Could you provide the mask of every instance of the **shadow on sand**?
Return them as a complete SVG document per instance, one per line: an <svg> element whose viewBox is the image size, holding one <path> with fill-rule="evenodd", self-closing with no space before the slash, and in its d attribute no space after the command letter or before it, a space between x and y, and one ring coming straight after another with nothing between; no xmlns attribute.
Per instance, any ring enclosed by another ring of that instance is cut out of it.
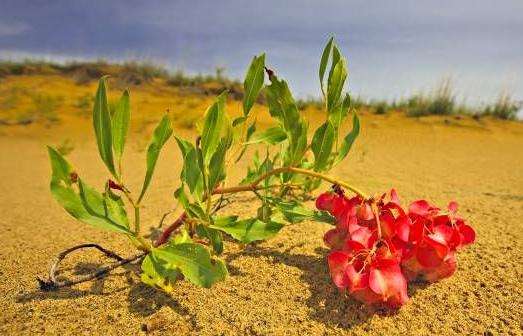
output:
<svg viewBox="0 0 523 336"><path fill-rule="evenodd" d="M325 261L325 257L328 250L324 248L319 248L315 249L316 255L293 254L292 251L293 247L280 251L262 248L253 244L237 254L229 255L227 259L228 263L241 256L267 256L274 263L279 263L302 270L301 280L307 284L310 292L310 296L306 301L307 306L310 308L309 317L325 325L347 329L366 322L371 317L376 314L381 315L385 315L396 314L394 312L378 309L372 309L338 292L330 279L328 267Z"/></svg>
<svg viewBox="0 0 523 336"><path fill-rule="evenodd" d="M190 313L186 308L181 307L179 303L176 299L162 291L136 281L135 277L133 278L132 273L139 274L139 265L133 264L122 266L122 270L118 272L112 272L105 276L92 281L90 288L81 290L74 287L66 287L53 291L43 291L39 289L17 296L16 302L21 304L28 303L35 301L54 300L70 300L90 296L109 296L121 292L128 291L128 308L131 313L144 317L150 316L165 306L166 306L182 316L189 316L188 322L195 328L197 324L195 316ZM71 268L63 268L61 274L65 271L71 271L71 274L75 276L93 273L103 265L96 263L79 263ZM125 277L127 285L116 288L107 289L106 282L117 277Z"/></svg>
<svg viewBox="0 0 523 336"><path fill-rule="evenodd" d="M235 276L242 275L241 270L230 265L232 261L243 256L255 257L260 256L265 256L274 263L279 263L302 270L301 280L307 284L311 296L305 301L309 309L309 317L325 325L347 329L365 323L372 315L388 316L393 315L397 312L387 310L370 308L354 300L339 293L333 285L329 276L328 267L324 259L328 249L318 247L315 251L317 255L292 254L293 247L280 251L263 248L257 245L252 245L237 253L228 255L225 259L229 265L230 275ZM43 300L66 300L95 295L106 296L128 290L128 308L131 313L144 317L150 316L163 307L168 307L182 316L189 316L189 322L194 328L198 327L196 317L178 303L176 299L162 291L136 281L130 273L139 273L139 265L134 264L125 266L122 272L114 272L105 277L95 280L88 290L80 290L73 288L62 288L56 291L46 292L38 290L17 296L17 303L25 303ZM125 286L108 291L104 290L106 280L114 277L125 277L129 286ZM78 275L93 271L98 268L100 264L88 263L79 263L71 269L73 274ZM428 284L422 283L409 284L409 296L414 295L416 291L424 289Z"/></svg>

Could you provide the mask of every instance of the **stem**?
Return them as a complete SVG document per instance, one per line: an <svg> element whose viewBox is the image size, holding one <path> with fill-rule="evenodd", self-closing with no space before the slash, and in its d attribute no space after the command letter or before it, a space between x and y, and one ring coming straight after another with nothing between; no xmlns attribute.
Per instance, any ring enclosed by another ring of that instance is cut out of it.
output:
<svg viewBox="0 0 523 336"><path fill-rule="evenodd" d="M56 290L62 287L70 286L95 279L100 277L117 268L134 261L146 255L146 252L142 252L136 255L124 259L114 252L106 249L97 244L89 243L75 246L67 249L63 251L57 256L50 269L48 280L37 278L41 290L48 291ZM56 276L60 262L71 253L77 250L86 248L93 248L97 249L110 258L117 260L118 261L114 263L101 268L93 274L79 276L74 279L62 280L63 281L57 280Z"/></svg>
<svg viewBox="0 0 523 336"><path fill-rule="evenodd" d="M174 223L173 223L163 231L161 235L156 241L154 244L154 247L157 247L167 242L172 233L178 229L184 222L187 217L187 213L183 212Z"/></svg>
<svg viewBox="0 0 523 336"><path fill-rule="evenodd" d="M138 206L134 206L135 230L134 230L136 235L139 236L140 234L140 207Z"/></svg>
<svg viewBox="0 0 523 336"><path fill-rule="evenodd" d="M339 185L357 194L366 200L370 199L367 195L355 187L343 181L338 180L333 177L316 172L300 168L290 167L281 167L272 170L264 174L250 184L226 188L216 189L211 194L224 194L248 191L255 191L261 189L258 185L270 176L279 174L285 172L291 172L299 174L306 175L322 179L333 184ZM159 246L167 242L171 234L179 228L187 217L187 215L184 211L177 220L164 230L164 231L154 244L155 247Z"/></svg>
<svg viewBox="0 0 523 336"><path fill-rule="evenodd" d="M382 237L381 225L379 217L379 211L377 206L375 202L373 201L371 204L371 208L373 212L374 216L376 220L377 230L378 234L378 238L381 239Z"/></svg>
<svg viewBox="0 0 523 336"><path fill-rule="evenodd" d="M141 197L136 203L131 196L129 191L128 190L125 186L122 178L121 177L117 177L118 182L122 187L123 188L122 192L128 201L132 206L134 209L135 233L138 237L140 234L140 205ZM121 166L121 161L120 164Z"/></svg>
<svg viewBox="0 0 523 336"><path fill-rule="evenodd" d="M251 188L255 187L262 181L271 176L284 172L291 172L299 174L306 175L314 177L319 178L328 182L339 185L355 193L365 199L368 199L368 196L360 190L345 182L337 179L333 177L316 172L300 168L290 167L280 167L266 173L261 176L251 184Z"/></svg>

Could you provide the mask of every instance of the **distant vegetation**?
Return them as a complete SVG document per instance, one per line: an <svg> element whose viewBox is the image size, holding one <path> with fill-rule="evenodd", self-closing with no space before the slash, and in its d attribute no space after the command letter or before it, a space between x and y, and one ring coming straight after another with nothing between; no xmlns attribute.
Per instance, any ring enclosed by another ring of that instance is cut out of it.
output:
<svg viewBox="0 0 523 336"><path fill-rule="evenodd" d="M189 75L180 70L172 72L154 63L133 61L122 63L110 63L102 60L91 62L74 62L63 64L32 60L27 60L19 62L0 61L0 78L8 76L42 74L57 74L69 76L80 86L97 80L103 75L109 75L116 79L116 84L121 88L146 84L156 79L165 81L167 85L179 87L196 94L215 95L228 88L230 98L240 100L243 96L242 85L239 81L227 78L224 74L225 68L216 68L215 74L207 75ZM517 113L522 106L522 102L515 101L508 93L502 93L496 102L482 107L473 107L462 104L457 104L450 81L446 80L430 94L419 94L396 101L371 100L367 101L357 97L352 98L352 107L361 108L379 115L387 114L392 111L403 112L410 117L419 117L431 115L468 115L477 119L486 116L507 120L513 120L517 118ZM60 101L52 97L35 97L34 102L35 106L42 107L43 117L50 121L55 119L53 113ZM316 98L299 99L296 104L300 109L319 108L323 105L320 100ZM79 107L87 109L91 102L92 97L85 97L77 103ZM190 127L194 121L188 120L186 127ZM264 102L263 94L257 101ZM3 103L8 105L13 102L7 100Z"/></svg>

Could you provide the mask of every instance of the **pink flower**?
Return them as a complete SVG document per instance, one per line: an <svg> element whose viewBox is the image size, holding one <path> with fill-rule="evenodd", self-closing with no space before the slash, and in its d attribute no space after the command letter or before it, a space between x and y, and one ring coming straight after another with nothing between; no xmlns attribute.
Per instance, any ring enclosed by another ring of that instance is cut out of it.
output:
<svg viewBox="0 0 523 336"><path fill-rule="evenodd" d="M456 250L475 242L475 232L457 213L458 206L457 202L449 202L447 214L423 199L411 203L408 212L402 209L397 192L393 189L376 200L366 200L359 196L348 198L341 192L330 192L320 195L316 201L317 208L328 212L336 218L336 226L324 234L324 242L332 250L327 257L331 276L334 283L340 290L345 291L358 300L367 304L381 304L395 309L407 301L407 280L421 279L432 282L451 276L456 270Z"/></svg>

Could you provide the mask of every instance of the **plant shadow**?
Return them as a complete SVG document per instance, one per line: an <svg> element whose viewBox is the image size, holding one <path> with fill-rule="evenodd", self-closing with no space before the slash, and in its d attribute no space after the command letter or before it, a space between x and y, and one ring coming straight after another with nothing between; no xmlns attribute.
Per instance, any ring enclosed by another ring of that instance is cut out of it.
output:
<svg viewBox="0 0 523 336"><path fill-rule="evenodd" d="M191 313L188 309L180 305L179 301L163 291L140 282L132 286L128 295L128 308L131 313L143 317L147 317L152 315L159 311L163 307L168 307L179 315L186 317L193 330L197 330L197 320L195 315Z"/></svg>
<svg viewBox="0 0 523 336"><path fill-rule="evenodd" d="M89 296L105 296L124 291L129 287L127 285L108 290L106 288L106 281L112 278L124 277L128 285L131 284L135 281L132 278L131 273L135 271L136 265L122 265L123 270L118 272L112 272L92 281L89 289L77 289L73 287L66 287L51 291L43 291L40 289L18 295L16 299L16 303L26 303L34 301L53 300L66 300ZM80 262L71 267L62 268L58 275L58 279L61 280L65 278L63 274L66 271L70 271L72 275L76 276L89 274L95 272L103 265L99 263L94 263Z"/></svg>
<svg viewBox="0 0 523 336"><path fill-rule="evenodd" d="M21 304L30 303L34 301L55 300L71 300L89 296L109 296L121 292L128 291L127 299L129 312L142 317L147 317L155 313L165 306L170 308L181 316L188 317L188 321L195 329L197 325L196 317L185 308L180 305L178 301L168 294L160 290L136 281L132 274L139 274L140 265L136 264L129 264L122 266L123 270L118 272L112 272L92 281L89 289L78 289L74 287L65 287L52 291L43 291L39 289L26 293L24 293L16 297L16 302ZM97 271L103 264L80 262L71 267L62 268L60 273L57 279L64 279L64 272L68 272L75 276L90 274ZM125 285L114 288L114 285L107 286L108 280L119 277L125 277Z"/></svg>
<svg viewBox="0 0 523 336"><path fill-rule="evenodd" d="M310 295L305 302L309 308L309 317L325 325L347 329L364 323L370 318L375 315L393 315L397 313L394 311L371 308L344 295L337 290L330 279L328 267L325 258L328 249L318 247L315 251L317 255L293 254L292 250L295 246L282 251L263 248L257 245L253 245L240 252L227 257L228 263L242 256L265 256L274 263L281 263L288 266L297 268L302 271L301 280L305 282L309 289Z"/></svg>

